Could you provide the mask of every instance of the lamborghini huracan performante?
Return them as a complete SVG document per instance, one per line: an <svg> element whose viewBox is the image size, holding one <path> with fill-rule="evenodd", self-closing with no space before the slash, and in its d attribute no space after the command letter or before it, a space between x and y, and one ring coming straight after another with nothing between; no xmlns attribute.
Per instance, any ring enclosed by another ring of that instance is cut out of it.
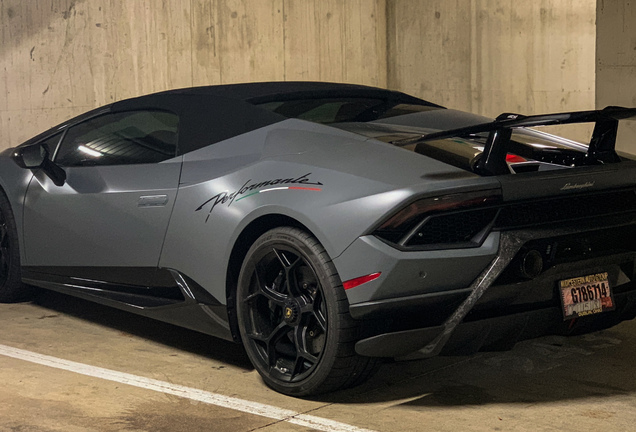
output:
<svg viewBox="0 0 636 432"><path fill-rule="evenodd" d="M370 377L383 358L409 359L511 348L517 341L549 334L577 334L607 328L636 315L636 161L614 150L619 120L636 116L636 109L610 107L600 110L526 116L506 112L494 120L450 109L399 92L354 85L301 82L279 82L213 86L175 90L117 102L70 120L0 154L0 300L9 302L27 299L36 286L73 295L240 343L267 385L284 394L304 396L350 387ZM549 134L537 126L594 123L590 143L583 144Z"/></svg>

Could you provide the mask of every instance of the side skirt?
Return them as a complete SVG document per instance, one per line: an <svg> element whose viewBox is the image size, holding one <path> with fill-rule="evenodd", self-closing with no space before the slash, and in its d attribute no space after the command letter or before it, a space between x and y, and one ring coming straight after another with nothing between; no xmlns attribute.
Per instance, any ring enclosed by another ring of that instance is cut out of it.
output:
<svg viewBox="0 0 636 432"><path fill-rule="evenodd" d="M130 285L76 277L50 273L44 269L25 266L22 270L22 281L27 284L58 292L172 324L228 340L232 340L226 306L216 299L198 284L175 270L170 269L166 270L174 281L170 286L154 286Z"/></svg>

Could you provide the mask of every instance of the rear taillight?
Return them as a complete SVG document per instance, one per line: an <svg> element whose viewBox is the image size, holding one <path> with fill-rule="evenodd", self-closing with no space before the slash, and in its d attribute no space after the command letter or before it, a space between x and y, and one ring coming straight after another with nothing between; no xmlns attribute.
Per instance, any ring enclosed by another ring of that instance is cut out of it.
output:
<svg viewBox="0 0 636 432"><path fill-rule="evenodd" d="M466 247L480 246L498 212L497 204L501 203L501 197L497 191L476 192L452 194L439 197L421 199L410 204L385 221L374 233L377 237L405 248L428 249Z"/></svg>

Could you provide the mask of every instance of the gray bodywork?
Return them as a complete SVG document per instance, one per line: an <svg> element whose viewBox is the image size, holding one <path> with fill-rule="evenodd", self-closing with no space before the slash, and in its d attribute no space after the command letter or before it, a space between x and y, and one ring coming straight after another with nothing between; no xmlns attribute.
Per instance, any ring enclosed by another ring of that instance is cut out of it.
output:
<svg viewBox="0 0 636 432"><path fill-rule="evenodd" d="M492 192L511 200L578 193L562 189L565 184L583 183L594 177L594 190L634 185L634 169L624 169L619 179L614 169L602 167L523 175L514 180L479 175L372 137L373 133L359 134L355 126L335 127L292 118L274 122L193 150L156 164L65 168L67 179L63 186L57 186L40 170L20 169L10 158L12 150L5 151L0 158L0 185L7 194L18 225L22 266L26 268L72 267L153 268L171 271L190 305L198 305L214 323L205 328L160 313L153 316L227 338L233 338L226 307L232 308L232 292L237 271L234 255L243 237L263 224L269 228L278 220L300 226L313 234L326 249L343 281L378 272L382 274L378 279L345 291L355 317L356 305L373 306L373 302L413 298L420 299L440 293L470 293L480 286L477 282L501 257L501 232L492 230L478 247L407 251L396 248L373 235L375 227L414 199L477 191ZM389 130L423 134L481 123L488 119L450 110L438 110L395 117L356 126L374 130L378 136ZM71 293L82 285L78 276L77 286L64 282L43 282L30 275L26 282ZM135 101L139 106L170 106L172 94ZM406 354L424 347L430 340L423 336L407 350L400 348L386 354ZM201 287L209 296L204 302L200 294L189 292L189 286ZM223 99L200 95L206 104L223 104ZM505 252L508 262L518 252L520 244ZM153 309L128 303L128 310L149 311ZM81 119L53 128L48 135L64 129ZM205 140L205 130L194 138L183 135L180 139ZM110 299L102 302L120 307L126 303ZM203 117L185 109L181 116ZM96 299L95 295L83 290L83 297Z"/></svg>

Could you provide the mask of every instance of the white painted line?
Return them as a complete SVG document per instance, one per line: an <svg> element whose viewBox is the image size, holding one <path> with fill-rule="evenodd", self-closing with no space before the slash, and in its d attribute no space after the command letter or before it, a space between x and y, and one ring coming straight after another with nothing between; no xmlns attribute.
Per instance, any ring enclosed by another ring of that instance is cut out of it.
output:
<svg viewBox="0 0 636 432"><path fill-rule="evenodd" d="M213 393L193 388L98 367L57 358L3 345L0 344L0 354L9 357L88 376L107 380L176 396L221 407L290 423L326 432L375 432L370 430L327 419L259 403Z"/></svg>

